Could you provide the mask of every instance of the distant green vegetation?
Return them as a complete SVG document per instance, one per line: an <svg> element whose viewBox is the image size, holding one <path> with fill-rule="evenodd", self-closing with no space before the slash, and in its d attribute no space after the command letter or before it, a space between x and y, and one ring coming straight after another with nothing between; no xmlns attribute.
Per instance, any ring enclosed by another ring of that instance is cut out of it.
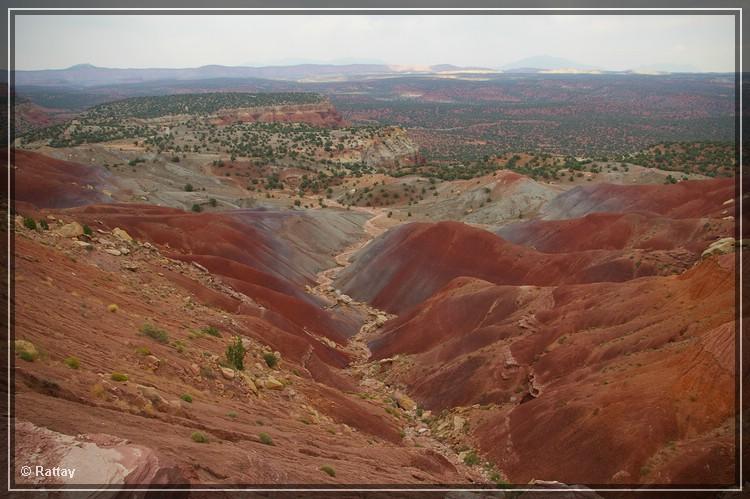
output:
<svg viewBox="0 0 750 499"><path fill-rule="evenodd" d="M321 95L314 93L228 93L219 92L215 93L180 94L174 95L135 97L102 104L90 108L85 117L91 119L151 118L180 114L199 115L211 114L223 109L286 105L293 105L317 103L324 99Z"/></svg>
<svg viewBox="0 0 750 499"><path fill-rule="evenodd" d="M730 176L734 175L737 163L734 143L730 142L669 142L655 145L638 153L622 156L622 159L642 166L686 173L697 173L712 177L717 176Z"/></svg>

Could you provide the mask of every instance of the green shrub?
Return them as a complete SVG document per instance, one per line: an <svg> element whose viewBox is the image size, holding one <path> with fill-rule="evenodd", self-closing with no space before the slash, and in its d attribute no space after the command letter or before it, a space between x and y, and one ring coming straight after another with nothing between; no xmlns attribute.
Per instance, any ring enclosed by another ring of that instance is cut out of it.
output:
<svg viewBox="0 0 750 499"><path fill-rule="evenodd" d="M236 419L238 415L237 414L235 411L231 411L227 413L227 416L234 419L235 417Z"/></svg>
<svg viewBox="0 0 750 499"><path fill-rule="evenodd" d="M238 370L243 370L244 366L244 358L246 351L239 336L236 336L231 344L228 345L226 351L226 357L230 366Z"/></svg>
<svg viewBox="0 0 750 499"><path fill-rule="evenodd" d="M169 343L169 338L168 334L164 330L157 328L150 323L146 323L141 327L140 332L144 335L157 341L161 343Z"/></svg>
<svg viewBox="0 0 750 499"><path fill-rule="evenodd" d="M111 378L113 381L122 382L128 381L129 377L125 374L117 372L114 372L111 374Z"/></svg>
<svg viewBox="0 0 750 499"><path fill-rule="evenodd" d="M94 233L93 232L91 228L88 225L84 224L83 227L83 231L85 235L90 236Z"/></svg>
<svg viewBox="0 0 750 499"><path fill-rule="evenodd" d="M332 466L326 465L325 465L320 468L321 472L322 471L329 475L329 476L334 477L336 476L336 473Z"/></svg>
<svg viewBox="0 0 750 499"><path fill-rule="evenodd" d="M213 336L217 337L221 337L221 335L217 327L211 326L205 326L201 331L202 333Z"/></svg>
<svg viewBox="0 0 750 499"><path fill-rule="evenodd" d="M191 438L194 442L199 443L208 443L208 438L204 433L195 431L191 434Z"/></svg>
<svg viewBox="0 0 750 499"><path fill-rule="evenodd" d="M478 455L473 451L470 451L464 458L464 463L468 465L475 465L479 464L480 460Z"/></svg>
<svg viewBox="0 0 750 499"><path fill-rule="evenodd" d="M136 353L137 354L143 356L147 356L151 354L151 353L150 349L144 346L140 346L142 347L137 347L135 351Z"/></svg>
<svg viewBox="0 0 750 499"><path fill-rule="evenodd" d="M259 434L259 438L260 442L266 445L274 445L272 438L266 433L263 432Z"/></svg>
<svg viewBox="0 0 750 499"><path fill-rule="evenodd" d="M184 190L187 192L192 192L194 190L192 184L188 183L184 186Z"/></svg>
<svg viewBox="0 0 750 499"><path fill-rule="evenodd" d="M36 358L33 354L33 353L26 351L22 351L19 353L19 357L23 360L29 362L33 362Z"/></svg>
<svg viewBox="0 0 750 499"><path fill-rule="evenodd" d="M49 226L46 220L44 219L40 219L39 224L40 227L44 230L48 230L49 228Z"/></svg>
<svg viewBox="0 0 750 499"><path fill-rule="evenodd" d="M183 341L179 340L177 340L172 343L172 345L178 353L184 353L186 346Z"/></svg>
<svg viewBox="0 0 750 499"><path fill-rule="evenodd" d="M25 217L23 221L23 225L27 228L31 230L36 230L37 226L36 222L33 218L29 217Z"/></svg>
<svg viewBox="0 0 750 499"><path fill-rule="evenodd" d="M209 205L212 207L217 207L218 203L216 199L214 198L210 198L209 201Z"/></svg>
<svg viewBox="0 0 750 499"><path fill-rule="evenodd" d="M190 403L192 403L193 400L191 395L187 394L183 394L179 397L184 401Z"/></svg>
<svg viewBox="0 0 750 499"><path fill-rule="evenodd" d="M73 356L72 356L65 358L64 362L69 368L73 369L77 369L80 367L80 363L79 359Z"/></svg>
<svg viewBox="0 0 750 499"><path fill-rule="evenodd" d="M191 208L192 211L198 213L202 211L202 207L198 204L193 204Z"/></svg>
<svg viewBox="0 0 750 499"><path fill-rule="evenodd" d="M272 368L276 366L278 362L278 358L273 353L267 352L263 354L263 357L266 363L269 368Z"/></svg>

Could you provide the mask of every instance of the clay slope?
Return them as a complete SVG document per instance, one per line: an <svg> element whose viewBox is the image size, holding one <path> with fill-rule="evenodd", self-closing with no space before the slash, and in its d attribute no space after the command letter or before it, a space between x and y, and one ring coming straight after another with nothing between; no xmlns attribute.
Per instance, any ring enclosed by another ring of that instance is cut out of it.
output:
<svg viewBox="0 0 750 499"><path fill-rule="evenodd" d="M421 302L454 278L462 276L475 277L498 284L527 285L542 285L607 281L619 282L642 276L682 271L693 262L694 256L684 250L646 252L638 250L596 250L568 253L548 254L510 243L490 232L455 222L415 223L398 226L373 241L358 254L354 263L343 272L337 283L346 293L359 300L368 302L379 308L398 314Z"/></svg>
<svg viewBox="0 0 750 499"><path fill-rule="evenodd" d="M105 169L56 159L33 152L17 149L12 149L11 160L14 167L13 172L15 200L32 204L38 207L51 208L62 208L105 202L109 202L113 199L103 191L114 192L117 188L111 175ZM6 148L3 154L7 154Z"/></svg>
<svg viewBox="0 0 750 499"><path fill-rule="evenodd" d="M190 264L168 258L151 245L138 240L127 242L118 232L102 229L90 238L60 236L60 214L49 219L50 231L30 231L17 222L15 238L15 312L14 404L16 457L52 467L63 463L77 467L76 483L267 485L313 483L460 483L467 479L453 464L431 450L401 445L400 420L386 412L380 402L363 400L347 393L356 383L332 365L345 359L335 350L278 325L268 313L255 313L252 302L230 315L220 306L243 298L211 274ZM227 369L225 350L236 334L247 348L244 370ZM15 477L19 484L49 484L44 479ZM144 334L145 323L162 330L165 336ZM274 366L265 359L276 349ZM117 247L128 249L127 253L109 251ZM208 325L216 329L213 333L202 332Z"/></svg>
<svg viewBox="0 0 750 499"><path fill-rule="evenodd" d="M735 370L734 254L708 257L681 275L647 277L622 283L596 283L542 287L502 286L471 278L456 278L423 303L385 325L383 333L369 345L376 360L398 354L386 376L387 382L404 385L409 393L428 410L445 411L433 424L433 431L449 440L468 442L497 464L516 484L540 476L569 483L605 484L616 483L732 484L734 479Z"/></svg>
<svg viewBox="0 0 750 499"><path fill-rule="evenodd" d="M558 253L605 249L612 250L617 249L668 250L684 248L693 253L700 253L719 237L725 237L733 234L734 220L699 218L674 219L637 213L593 213L583 217L563 220L537 220L505 226L497 231L498 235L513 243L528 246L542 252Z"/></svg>
<svg viewBox="0 0 750 499"><path fill-rule="evenodd" d="M600 184L580 186L561 194L546 205L541 212L541 217L549 220L581 217L594 212L647 212L674 218L696 218L705 217L720 218L734 214L734 207L723 204L735 197L735 183L733 178L718 179L685 181L668 185L630 185Z"/></svg>
<svg viewBox="0 0 750 499"><path fill-rule="evenodd" d="M360 236L359 213L329 213L281 212L245 210L196 214L174 209L139 205L112 204L91 206L69 211L71 216L94 227L123 228L135 238L157 245L170 257L199 264L273 315L277 322L303 335L310 333L340 342L357 331L360 323L356 316L332 313L324 309L327 304L304 291L305 286L313 283L317 272L334 264L330 256Z"/></svg>

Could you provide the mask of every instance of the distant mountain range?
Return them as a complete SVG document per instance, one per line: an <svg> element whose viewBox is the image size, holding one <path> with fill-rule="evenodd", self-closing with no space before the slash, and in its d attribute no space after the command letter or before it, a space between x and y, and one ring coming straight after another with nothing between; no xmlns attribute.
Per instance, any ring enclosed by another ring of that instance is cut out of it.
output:
<svg viewBox="0 0 750 499"><path fill-rule="evenodd" d="M65 69L35 70L19 70L14 73L16 86L57 86L82 88L109 85L141 83L159 81L180 81L231 78L245 79L252 78L300 82L321 82L375 79L393 76L406 76L485 77L492 74L507 73L629 73L630 71L618 72L602 70L594 66L579 63L562 58L544 55L527 58L505 65L501 68L467 67L445 64L427 66L375 64L360 63L354 64L302 64L271 66L232 66L210 65L193 68L107 68L86 64L78 64ZM670 72L659 66L638 68L635 72ZM693 72L694 68L674 66L673 72Z"/></svg>
<svg viewBox="0 0 750 499"><path fill-rule="evenodd" d="M487 68L467 68L445 64L434 66L396 66L380 64L303 64L284 66L271 66L253 67L212 65L195 68L176 69L168 68L109 68L97 67L90 64L80 64L65 69L45 70L20 70L15 72L15 85L20 86L29 85L86 87L103 85L137 83L162 80L196 80L220 78L260 78L274 80L303 81L330 81L384 77L391 75L432 75L456 72L464 73L471 72L490 73L498 71Z"/></svg>
<svg viewBox="0 0 750 499"><path fill-rule="evenodd" d="M594 66L583 64L559 57L544 55L538 56L528 57L505 65L500 68L506 71L516 71L524 69L543 70L565 70L588 71L595 71L601 69Z"/></svg>

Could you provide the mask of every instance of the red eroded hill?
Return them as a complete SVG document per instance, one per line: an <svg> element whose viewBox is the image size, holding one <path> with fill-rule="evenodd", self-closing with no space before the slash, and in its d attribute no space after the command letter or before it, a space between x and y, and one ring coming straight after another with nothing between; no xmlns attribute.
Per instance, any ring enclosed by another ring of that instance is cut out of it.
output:
<svg viewBox="0 0 750 499"><path fill-rule="evenodd" d="M315 216L297 212L281 212L242 210L197 214L169 208L124 204L85 206L65 212L93 227L121 228L137 239L159 245L164 253L174 258L198 263L264 308L278 315L277 320L293 324L300 334L305 330L340 342L357 331L360 322L356 316L328 312L321 301L304 291L304 285L313 283L316 273L330 265L328 255L350 238L359 233L359 227L354 221L339 217L336 224L319 215Z"/></svg>
<svg viewBox="0 0 750 499"><path fill-rule="evenodd" d="M510 243L490 232L456 222L415 223L398 226L372 242L358 254L354 263L341 273L338 284L345 292L353 297L393 313L400 313L425 299L454 278L462 276L474 277L498 284L527 285L542 285L607 281L620 282L637 277L684 270L694 260L694 256L684 250L643 252L634 250L596 250L571 253L548 254Z"/></svg>
<svg viewBox="0 0 750 499"><path fill-rule="evenodd" d="M593 212L648 212L673 218L696 218L705 217L720 218L734 214L735 208L733 204L724 204L735 198L735 181L731 178L685 181L668 185L634 185L602 184L579 186L559 195L545 206L541 213L543 219L560 219L581 217Z"/></svg>
<svg viewBox="0 0 750 499"><path fill-rule="evenodd" d="M102 483L145 485L204 485L267 484L455 483L467 481L456 465L430 449L401 445L401 419L384 411L383 405L351 395L357 380L330 366L346 362L346 355L326 345L274 324L269 312L255 315L251 303L232 315L215 306L217 297L229 302L239 299L212 276L187 263L169 260L152 247L134 241L127 256L107 252L117 235L105 231L86 241L57 237L58 221L50 221L50 231L34 231L18 226L15 236L14 333L17 347L30 344L39 355L31 360L14 357L14 404L18 426L27 430L15 433L17 459L57 465L72 456L80 471ZM244 370L226 369L225 352L234 335L240 335L247 346ZM282 354L275 367L266 364L264 352L269 348ZM165 338L144 334L143 326L151 323L163 331ZM198 333L208 325L216 326L218 335ZM327 463L335 467L335 477L320 470ZM35 427L52 433L42 439ZM20 476L19 483L40 484ZM124 442L136 450L125 453Z"/></svg>
<svg viewBox="0 0 750 499"><path fill-rule="evenodd" d="M668 250L684 248L693 253L700 253L719 237L731 236L734 232L734 220L690 218L674 219L635 213L593 213L583 217L563 220L537 220L505 226L497 231L498 235L511 242L527 246L546 253L559 253L600 249L619 249Z"/></svg>
<svg viewBox="0 0 750 499"><path fill-rule="evenodd" d="M107 190L111 192L116 190L107 171L101 168L56 159L37 153L13 148L11 155L11 162L14 166L13 175L13 199L32 204L40 208L63 208L111 201L111 197L101 191Z"/></svg>
<svg viewBox="0 0 750 499"><path fill-rule="evenodd" d="M541 476L568 483L694 483L731 484L734 479L735 364L734 253L705 259L681 275L648 277L621 283L594 283L551 287L499 286L472 278L457 278L420 305L386 325L382 334L369 344L375 359L399 355L387 374L388 383L403 384L415 400L434 413L447 409L467 420L469 441L507 473L515 484ZM454 435L438 422L433 428L450 440ZM689 462L676 458L687 453L691 456Z"/></svg>

